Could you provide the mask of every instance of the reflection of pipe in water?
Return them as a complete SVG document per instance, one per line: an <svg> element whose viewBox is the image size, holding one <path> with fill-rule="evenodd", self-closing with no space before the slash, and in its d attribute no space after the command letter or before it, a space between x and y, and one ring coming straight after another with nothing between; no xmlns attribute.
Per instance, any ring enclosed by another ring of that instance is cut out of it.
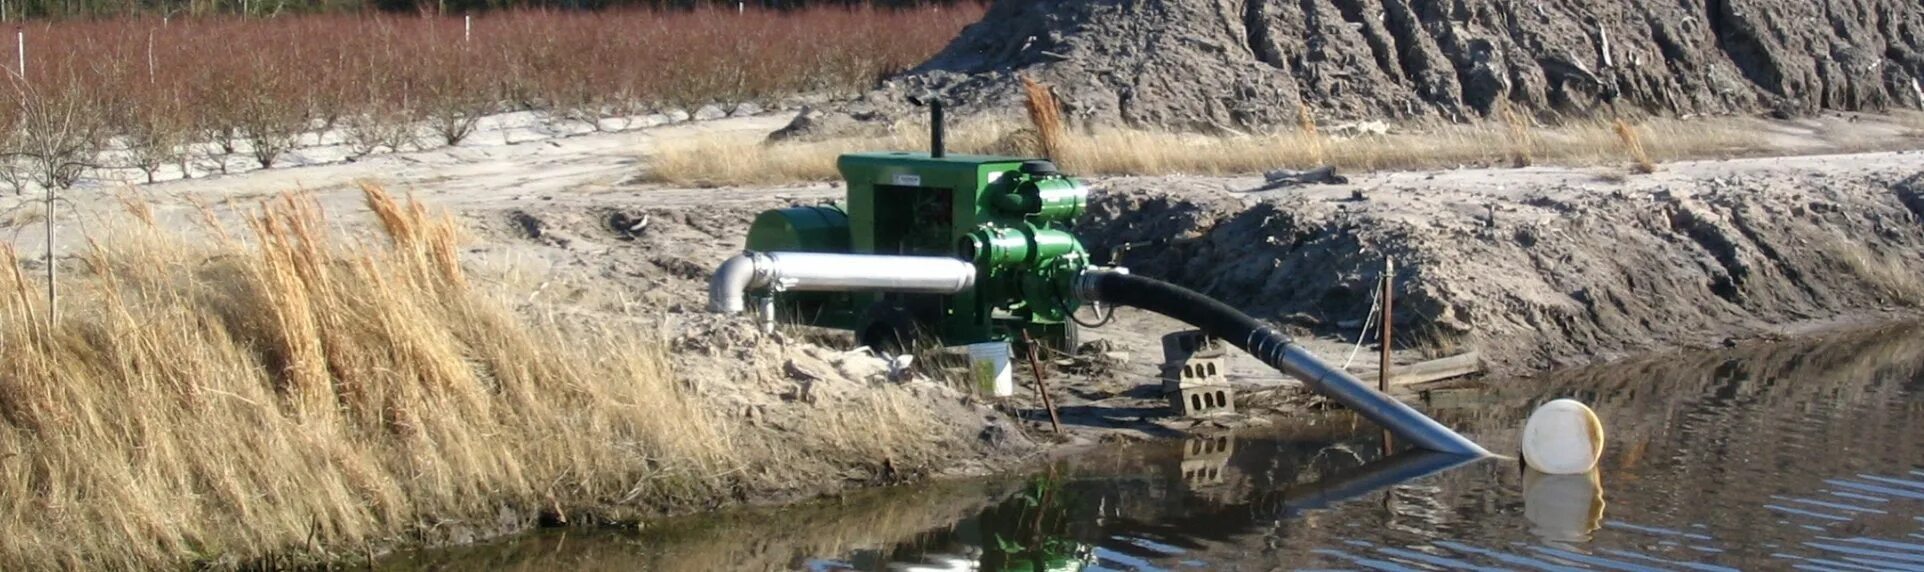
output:
<svg viewBox="0 0 1924 572"><path fill-rule="evenodd" d="M1282 493L1284 506L1291 510L1323 508L1335 503L1359 497L1392 486L1438 473L1480 460L1480 458L1418 449L1410 449L1389 457L1379 459L1357 468L1308 485L1292 487Z"/></svg>
<svg viewBox="0 0 1924 572"><path fill-rule="evenodd" d="M1526 468L1523 479L1524 515L1531 524L1531 532L1547 542L1584 543L1591 540L1593 532L1601 526L1605 504L1599 470L1593 470L1584 474L1553 475Z"/></svg>

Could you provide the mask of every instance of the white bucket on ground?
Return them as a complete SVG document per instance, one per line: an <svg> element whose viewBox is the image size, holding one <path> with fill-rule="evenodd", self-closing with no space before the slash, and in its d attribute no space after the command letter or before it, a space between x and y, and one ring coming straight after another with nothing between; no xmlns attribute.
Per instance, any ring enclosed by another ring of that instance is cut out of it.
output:
<svg viewBox="0 0 1924 572"><path fill-rule="evenodd" d="M997 397L1007 397L1013 395L1014 389L1011 365L1011 348L1008 342L987 342L967 345L970 362L970 375L978 391Z"/></svg>

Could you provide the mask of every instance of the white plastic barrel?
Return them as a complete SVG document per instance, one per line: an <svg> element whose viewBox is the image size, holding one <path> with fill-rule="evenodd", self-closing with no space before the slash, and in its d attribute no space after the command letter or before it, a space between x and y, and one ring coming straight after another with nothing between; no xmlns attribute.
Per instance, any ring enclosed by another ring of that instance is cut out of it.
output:
<svg viewBox="0 0 1924 572"><path fill-rule="evenodd" d="M1011 365L1011 351L1010 344L1006 342L986 342L968 345L967 349L970 360L971 377L979 391L997 397L1007 397L1013 395L1014 389Z"/></svg>
<svg viewBox="0 0 1924 572"><path fill-rule="evenodd" d="M1599 418L1587 405L1571 399L1558 399L1540 406L1526 421L1521 440L1521 455L1527 466L1550 475L1586 474L1596 467L1602 453L1604 444L1604 432Z"/></svg>

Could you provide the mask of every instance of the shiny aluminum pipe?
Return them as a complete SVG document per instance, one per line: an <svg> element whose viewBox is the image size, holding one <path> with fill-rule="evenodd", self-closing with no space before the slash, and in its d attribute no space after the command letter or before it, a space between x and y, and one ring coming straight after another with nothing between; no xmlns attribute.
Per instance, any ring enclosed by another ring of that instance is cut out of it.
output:
<svg viewBox="0 0 1924 572"><path fill-rule="evenodd" d="M972 288L977 270L973 264L957 259L941 257L783 252L768 253L745 252L723 263L711 278L709 311L733 314L745 311L744 293L752 291L880 292L951 294Z"/></svg>

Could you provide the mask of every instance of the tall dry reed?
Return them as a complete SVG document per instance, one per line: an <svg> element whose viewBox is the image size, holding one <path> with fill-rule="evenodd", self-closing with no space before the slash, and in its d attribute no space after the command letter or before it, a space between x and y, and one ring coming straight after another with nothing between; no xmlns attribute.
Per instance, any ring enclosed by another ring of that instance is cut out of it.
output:
<svg viewBox="0 0 1924 572"><path fill-rule="evenodd" d="M1021 78L1025 100L1025 106L1031 125L1035 129L1038 151L1042 158L1057 161L1062 160L1067 137L1066 129L1062 120L1058 101L1050 87L1040 83L1027 76Z"/></svg>
<svg viewBox="0 0 1924 572"><path fill-rule="evenodd" d="M1297 119L1299 132L1295 140L1306 145L1314 162L1320 165L1329 161L1324 139L1318 128L1311 109L1308 105L1299 103L1297 110Z"/></svg>
<svg viewBox="0 0 1924 572"><path fill-rule="evenodd" d="M1505 100L1501 106L1500 117L1509 134L1510 144L1510 163L1512 167L1519 168L1531 166L1535 162L1536 148L1536 137L1531 128L1531 120L1527 115L1517 110L1516 106Z"/></svg>
<svg viewBox="0 0 1924 572"><path fill-rule="evenodd" d="M1632 170L1637 173L1644 174L1654 173L1657 169L1656 164L1646 149L1641 135L1636 129L1620 117L1613 122L1613 131L1619 139L1624 151L1632 161Z"/></svg>
<svg viewBox="0 0 1924 572"><path fill-rule="evenodd" d="M663 346L646 336L525 318L469 284L457 259L457 230L450 218L368 186L364 195L385 233L373 241L335 239L316 202L290 195L262 205L242 232L216 228L214 246L194 246L157 227L138 205L126 232L97 240L63 277L62 310L52 323L38 285L8 246L0 250L0 452L0 567L100 569L257 562L264 558L341 558L404 537L432 538L451 529L497 527L504 510L569 514L596 507L708 497L719 475L739 467L727 431L673 381Z"/></svg>

